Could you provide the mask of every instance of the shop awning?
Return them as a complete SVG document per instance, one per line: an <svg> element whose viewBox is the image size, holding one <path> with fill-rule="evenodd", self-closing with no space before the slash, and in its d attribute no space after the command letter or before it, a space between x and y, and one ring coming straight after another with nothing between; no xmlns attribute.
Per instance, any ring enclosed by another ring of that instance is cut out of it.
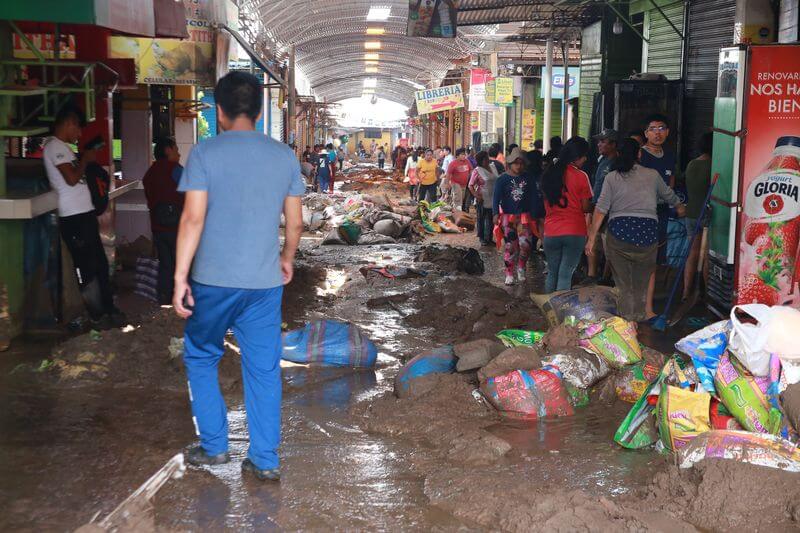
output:
<svg viewBox="0 0 800 533"><path fill-rule="evenodd" d="M255 64L270 76L274 80L286 88L288 84L286 80L263 60L240 33L224 24L220 24L219 28L228 32L242 47L251 58Z"/></svg>
<svg viewBox="0 0 800 533"><path fill-rule="evenodd" d="M187 24L184 3L180 0L153 0L156 37L188 38Z"/></svg>

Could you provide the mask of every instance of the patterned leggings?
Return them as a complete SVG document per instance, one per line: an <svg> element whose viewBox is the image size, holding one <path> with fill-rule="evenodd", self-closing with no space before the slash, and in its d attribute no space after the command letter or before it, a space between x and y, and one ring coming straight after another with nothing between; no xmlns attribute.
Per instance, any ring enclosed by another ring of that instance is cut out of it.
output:
<svg viewBox="0 0 800 533"><path fill-rule="evenodd" d="M513 276L515 267L524 269L526 265L531 252L531 233L529 225L516 221L511 221L509 216L501 216L501 225L504 237L504 259L506 275Z"/></svg>

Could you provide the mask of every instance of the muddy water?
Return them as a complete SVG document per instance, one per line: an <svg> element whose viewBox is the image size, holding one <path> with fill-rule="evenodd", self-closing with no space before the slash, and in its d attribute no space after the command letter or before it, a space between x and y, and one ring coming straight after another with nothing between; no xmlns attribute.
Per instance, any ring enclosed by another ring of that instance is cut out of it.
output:
<svg viewBox="0 0 800 533"><path fill-rule="evenodd" d="M446 530L475 526L429 504L422 475L411 466L417 455L427 453L411 440L364 433L347 412L354 403L376 397L389 389L400 362L421 350L452 339L454 332L437 320L442 310L418 297L418 293L463 290L454 300L467 302L447 316L462 335L472 334L456 320L477 303L470 298L476 287L468 280L454 282L431 272L427 277L398 281L360 275L358 268L367 264L408 266L418 248L411 246L307 249L302 261L322 268L288 314L291 321L321 317L349 320L361 326L381 347L378 367L373 371L314 369L290 365L285 368L281 485L259 483L242 477L238 468L247 450L246 420L239 399L230 399L231 464L189 471L185 478L167 483L154 502L157 526L171 530L371 529ZM0 530L60 531L75 528L97 513L106 514L173 455L193 442L187 398L182 394L140 390L102 389L57 390L19 379L6 368L2 380L0 427L0 509ZM576 488L609 495L623 494L646 483L664 462L653 454L621 451L610 439L626 409L591 407L570 418L529 424L496 423L487 430L514 446L502 464L519 471L520 483ZM48 345L21 346L19 358L35 361L47 354ZM541 280L539 275L524 286L513 288L507 298L522 297ZM491 309L498 316L487 327L517 319ZM541 327L545 323L540 315L530 314L528 327ZM418 313L429 313L418 320L411 329L406 321ZM486 278L499 279L494 266Z"/></svg>

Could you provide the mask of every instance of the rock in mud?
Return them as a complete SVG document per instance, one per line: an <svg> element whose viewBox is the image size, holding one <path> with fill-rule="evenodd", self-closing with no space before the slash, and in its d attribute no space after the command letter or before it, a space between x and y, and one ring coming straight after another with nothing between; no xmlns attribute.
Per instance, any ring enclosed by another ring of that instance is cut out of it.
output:
<svg viewBox="0 0 800 533"><path fill-rule="evenodd" d="M800 431L800 383L789 385L781 395L781 403L789 421L795 429L795 430Z"/></svg>
<svg viewBox="0 0 800 533"><path fill-rule="evenodd" d="M484 381L489 378L502 375L514 370L532 370L541 368L541 358L544 354L538 346L519 346L507 349L494 358L485 366L478 371L478 377L480 381Z"/></svg>
<svg viewBox="0 0 800 533"><path fill-rule="evenodd" d="M454 353L458 360L456 370L460 372L479 369L487 364L494 358L505 350L504 344L488 339L479 339L471 342L454 345Z"/></svg>
<svg viewBox="0 0 800 533"><path fill-rule="evenodd" d="M437 245L430 245L423 248L421 252L416 256L415 261L422 262L433 263L440 269L445 272L463 272L472 275L482 275L485 270L484 263L478 251L472 248L465 248Z"/></svg>
<svg viewBox="0 0 800 533"><path fill-rule="evenodd" d="M560 324L549 329L542 340L543 345L553 354L560 350L566 348L575 348L579 346L580 334L577 328L566 324Z"/></svg>

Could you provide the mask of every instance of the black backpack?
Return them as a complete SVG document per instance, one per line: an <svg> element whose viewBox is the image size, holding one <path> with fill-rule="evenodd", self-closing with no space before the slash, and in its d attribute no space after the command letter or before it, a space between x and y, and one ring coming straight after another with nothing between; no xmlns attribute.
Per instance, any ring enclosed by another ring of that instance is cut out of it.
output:
<svg viewBox="0 0 800 533"><path fill-rule="evenodd" d="M109 201L110 179L109 173L100 165L95 162L87 164L85 171L85 176L94 208L94 212L96 216L100 216L106 211Z"/></svg>

